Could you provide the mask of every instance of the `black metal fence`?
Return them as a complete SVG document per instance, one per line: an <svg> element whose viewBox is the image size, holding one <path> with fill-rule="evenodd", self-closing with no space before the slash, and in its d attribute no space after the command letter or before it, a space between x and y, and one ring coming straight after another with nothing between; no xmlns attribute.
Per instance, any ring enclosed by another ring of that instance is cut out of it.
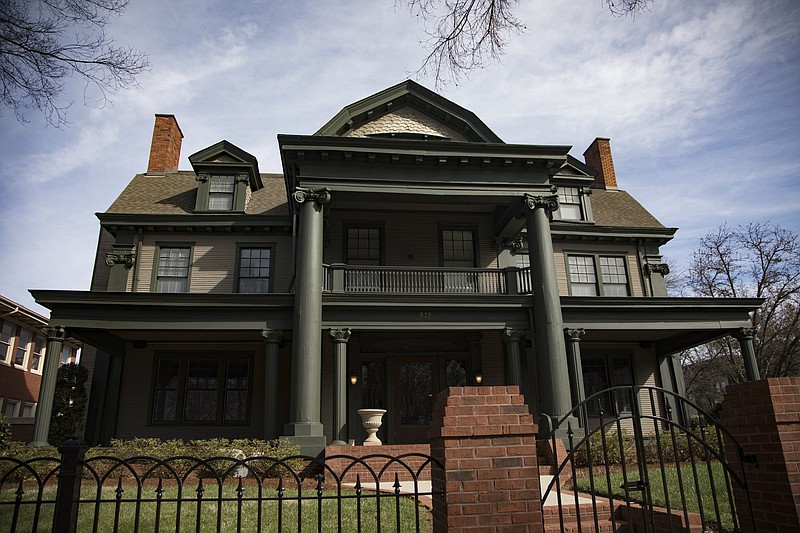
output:
<svg viewBox="0 0 800 533"><path fill-rule="evenodd" d="M641 386L620 386L601 391L591 396L564 417L552 420L551 446L557 451L560 440L567 448L558 455L553 479L542 489L543 521L573 531L707 531L724 532L741 530L742 515L748 523L753 515L747 496L748 509L736 509L735 492L748 495L745 466L749 458L744 456L738 443L714 418L687 399L661 388Z"/></svg>
<svg viewBox="0 0 800 533"><path fill-rule="evenodd" d="M306 456L294 456L278 459L262 456L244 458L224 457L202 458L181 456L164 459L142 456L123 459L110 456L84 457L84 450L77 441L67 441L59 450L59 456L23 460L0 456L0 531L21 532L196 531L248 531L386 532L431 531L430 512L425 507L434 495L427 480L421 479L423 472L442 467L434 458L415 453L394 457L376 454L358 458L342 455L322 459ZM336 472L328 465L336 463Z"/></svg>

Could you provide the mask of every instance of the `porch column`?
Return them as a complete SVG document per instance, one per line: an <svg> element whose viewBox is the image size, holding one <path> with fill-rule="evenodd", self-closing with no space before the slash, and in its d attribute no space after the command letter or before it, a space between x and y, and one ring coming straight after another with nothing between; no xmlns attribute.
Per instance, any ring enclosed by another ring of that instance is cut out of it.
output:
<svg viewBox="0 0 800 533"><path fill-rule="evenodd" d="M295 293L294 297L292 371L290 406L290 422L284 427L285 436L300 446L302 454L315 455L324 449L325 441L320 415L322 287L323 281L322 254L323 242L323 219L324 205L330 201L329 189L310 190L297 188L292 197L300 206L300 217L296 266Z"/></svg>
<svg viewBox="0 0 800 533"><path fill-rule="evenodd" d="M520 348L520 344L524 334L523 332L509 328L505 328L503 332L503 337L506 354L506 385L521 385L522 379Z"/></svg>
<svg viewBox="0 0 800 533"><path fill-rule="evenodd" d="M582 374L582 366L580 350L580 341L586 331L582 328L565 328L564 331L568 341L568 367L570 379L573 406L580 405L585 399L585 389Z"/></svg>
<svg viewBox="0 0 800 533"><path fill-rule="evenodd" d="M566 358L562 316L548 215L558 208L557 195L537 196L526 194L525 200L528 247L530 259L534 309L534 337L539 379L539 391L542 413L558 417L563 416L571 410L569 375ZM542 417L540 421L540 428L546 436L550 433L550 421Z"/></svg>
<svg viewBox="0 0 800 533"><path fill-rule="evenodd" d="M755 328L742 328L733 335L740 343L747 379L749 381L756 381L761 379L755 354L753 340L755 333Z"/></svg>
<svg viewBox="0 0 800 533"><path fill-rule="evenodd" d="M278 436L277 423L278 390L278 368L279 348L284 336L283 331L264 328L261 335L265 338L266 349L264 391L264 431L265 439L274 439Z"/></svg>
<svg viewBox="0 0 800 533"><path fill-rule="evenodd" d="M347 431L347 387L346 383L347 379L347 344L352 331L348 328L341 329L331 329L330 334L334 343L334 354L333 389L334 393L333 404L333 440L330 445L346 445Z"/></svg>
<svg viewBox="0 0 800 533"><path fill-rule="evenodd" d="M34 437L31 446L40 447L49 447L49 429L53 406L56 381L61 353L66 336L64 326L47 326L41 330L47 339L47 346L36 412L34 430ZM58 446L62 443L54 443Z"/></svg>

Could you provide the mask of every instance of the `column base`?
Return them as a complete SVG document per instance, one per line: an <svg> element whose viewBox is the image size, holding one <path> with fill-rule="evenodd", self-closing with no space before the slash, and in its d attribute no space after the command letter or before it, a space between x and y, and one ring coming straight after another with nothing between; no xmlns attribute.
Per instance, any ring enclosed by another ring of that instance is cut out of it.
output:
<svg viewBox="0 0 800 533"><path fill-rule="evenodd" d="M290 435L288 436L281 436L278 438L282 441L287 441L300 447L300 454L313 457L318 457L324 452L326 445L326 438L322 435L308 436Z"/></svg>

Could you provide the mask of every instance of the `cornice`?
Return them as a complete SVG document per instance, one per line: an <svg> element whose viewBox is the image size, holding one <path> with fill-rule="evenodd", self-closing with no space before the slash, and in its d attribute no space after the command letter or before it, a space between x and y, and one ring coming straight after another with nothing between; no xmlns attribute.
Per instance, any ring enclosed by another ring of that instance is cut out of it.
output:
<svg viewBox="0 0 800 533"><path fill-rule="evenodd" d="M640 239L653 240L663 244L671 240L677 232L678 228L656 227L623 227L601 226L584 223L567 223L553 220L551 224L551 233L554 241L563 242L574 242L585 241L598 242L602 241L609 242L633 242Z"/></svg>
<svg viewBox="0 0 800 533"><path fill-rule="evenodd" d="M102 226L112 232L117 229L137 229L142 228L151 231L194 231L199 233L218 232L249 232L256 231L276 233L290 231L292 226L291 216L267 215L259 215L223 212L225 213L165 214L139 214L95 213Z"/></svg>
<svg viewBox="0 0 800 533"><path fill-rule="evenodd" d="M730 310L746 312L754 311L764 303L764 298L717 298L695 297L594 297L560 296L562 309L586 309L611 311L629 309L643 310L647 309L660 310L676 310L685 309L689 311L695 311L699 309L712 310Z"/></svg>

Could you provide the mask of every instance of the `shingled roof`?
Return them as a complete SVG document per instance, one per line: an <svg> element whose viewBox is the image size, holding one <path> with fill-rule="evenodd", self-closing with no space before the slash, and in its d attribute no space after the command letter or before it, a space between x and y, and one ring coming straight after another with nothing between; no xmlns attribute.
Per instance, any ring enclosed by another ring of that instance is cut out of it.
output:
<svg viewBox="0 0 800 533"><path fill-rule="evenodd" d="M157 215L194 214L197 191L196 173L189 171L178 171L160 175L137 174L106 212L122 214L150 214ZM282 174L269 174L261 173L261 177L264 187L252 193L246 207L246 214L261 215L288 215L289 211L286 202L286 192Z"/></svg>
<svg viewBox="0 0 800 533"><path fill-rule="evenodd" d="M637 201L625 191L615 190L592 189L591 205L595 223L600 226L646 228L663 228L664 226Z"/></svg>

